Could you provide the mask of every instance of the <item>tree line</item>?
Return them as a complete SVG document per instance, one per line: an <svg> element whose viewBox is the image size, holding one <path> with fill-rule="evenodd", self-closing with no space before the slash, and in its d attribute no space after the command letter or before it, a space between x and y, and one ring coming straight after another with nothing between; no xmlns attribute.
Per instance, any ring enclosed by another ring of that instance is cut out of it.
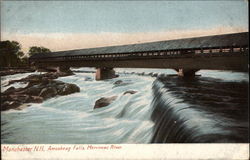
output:
<svg viewBox="0 0 250 160"><path fill-rule="evenodd" d="M0 41L0 61L1 67L25 67L29 66L28 59L31 56L38 53L46 53L51 52L48 48L35 46L30 47L28 53L25 54L21 49L21 44L16 41L11 41L8 40L4 41Z"/></svg>

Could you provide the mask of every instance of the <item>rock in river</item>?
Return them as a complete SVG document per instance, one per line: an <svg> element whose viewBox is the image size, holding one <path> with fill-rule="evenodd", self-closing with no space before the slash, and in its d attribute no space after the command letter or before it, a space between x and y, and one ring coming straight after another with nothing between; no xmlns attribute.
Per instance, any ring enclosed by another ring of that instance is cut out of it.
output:
<svg viewBox="0 0 250 160"><path fill-rule="evenodd" d="M95 103L94 109L99 108L101 108L107 106L113 102L115 99L116 101L117 96L114 96L110 97L103 97L97 100Z"/></svg>
<svg viewBox="0 0 250 160"><path fill-rule="evenodd" d="M117 96L114 96L110 97L103 97L97 100L95 103L94 109L99 108L105 107L107 106L117 99ZM130 94L134 94L138 92L133 90L129 90L125 92L124 91L123 95Z"/></svg>
<svg viewBox="0 0 250 160"><path fill-rule="evenodd" d="M125 92L124 91L123 95L130 94L134 94L138 92L133 90L129 90Z"/></svg>
<svg viewBox="0 0 250 160"><path fill-rule="evenodd" d="M119 85L123 83L123 81L121 80L116 80L118 81L114 82L115 85Z"/></svg>

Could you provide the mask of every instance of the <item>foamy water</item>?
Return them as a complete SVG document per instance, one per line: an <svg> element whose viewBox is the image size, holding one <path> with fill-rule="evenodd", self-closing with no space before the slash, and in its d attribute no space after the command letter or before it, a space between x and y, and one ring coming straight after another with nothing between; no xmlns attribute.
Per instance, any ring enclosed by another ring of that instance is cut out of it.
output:
<svg viewBox="0 0 250 160"><path fill-rule="evenodd" d="M80 88L80 93L71 94L71 95L52 98L40 104L32 104L31 107L27 108L22 111L15 111L13 110L2 112L2 143L149 143L151 139L154 124L150 119L152 110L150 104L152 100L152 94L151 89L154 78L148 77L139 77L134 75L126 76L121 75L119 78L102 81L94 81L94 73L76 73L76 75L58 78L60 80L65 82L77 84ZM118 98L110 105L106 107L93 110L95 101L102 97L109 97L111 96L118 96ZM121 86L113 85L116 80L121 80L127 85ZM123 95L124 92L129 90L139 91L135 94L129 94ZM16 87L17 83L12 85Z"/></svg>
<svg viewBox="0 0 250 160"><path fill-rule="evenodd" d="M140 76L135 73L142 73L175 74L175 70L157 69L115 69L120 76L117 78L97 82L94 78L94 73L87 73L77 72L72 76L57 78L61 81L78 85L81 92L65 96L61 96L49 99L40 104L31 104L31 106L21 111L11 110L2 112L1 124L2 128L1 133L1 143L49 143L87 144L110 143L150 143L154 135L154 127L155 123L151 120L152 113L154 109L151 104L153 100L152 85L157 78L149 76ZM201 74L202 77L215 78L226 82L230 81L234 82L249 81L248 74L235 72L217 71L200 71L196 74ZM108 106L94 110L95 101L102 97L110 97L113 96L118 96L116 100ZM31 73L25 73L3 77L1 86L5 86L4 91L10 86L6 87L7 81L10 80L23 78ZM138 91L134 94L122 94L129 90ZM124 85L115 85L114 83L119 80L123 80ZM80 71L85 70L92 71L95 69L89 68L74 69ZM26 84L21 85L15 82L12 86L17 87L22 87Z"/></svg>

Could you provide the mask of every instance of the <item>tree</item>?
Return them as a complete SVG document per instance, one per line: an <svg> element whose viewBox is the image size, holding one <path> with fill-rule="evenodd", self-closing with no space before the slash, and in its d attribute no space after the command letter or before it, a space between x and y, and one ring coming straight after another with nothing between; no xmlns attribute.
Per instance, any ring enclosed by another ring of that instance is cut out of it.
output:
<svg viewBox="0 0 250 160"><path fill-rule="evenodd" d="M17 51L17 55L19 58L23 58L24 54L24 52L20 51L18 53Z"/></svg>
<svg viewBox="0 0 250 160"><path fill-rule="evenodd" d="M29 64L29 62L28 57L24 56L21 60L21 64L24 66L28 66Z"/></svg>
<svg viewBox="0 0 250 160"><path fill-rule="evenodd" d="M28 59L25 55L24 52L21 51L21 44L15 41L11 41L7 40L8 41L0 41L0 66L3 67L13 67L28 66ZM28 54L31 56L38 53L46 53L51 52L50 50L44 47L42 47L32 46L34 47L30 47Z"/></svg>
<svg viewBox="0 0 250 160"><path fill-rule="evenodd" d="M6 40L8 41L1 41L0 44L0 61L1 67L14 67L18 66L18 65L20 61L20 59L19 59L17 54L20 52L21 46L18 42L14 41L12 41Z"/></svg>
<svg viewBox="0 0 250 160"><path fill-rule="evenodd" d="M28 51L29 56L33 56L34 54L43 53L47 53L51 52L48 48L42 47L32 46L31 48L30 46L29 53Z"/></svg>

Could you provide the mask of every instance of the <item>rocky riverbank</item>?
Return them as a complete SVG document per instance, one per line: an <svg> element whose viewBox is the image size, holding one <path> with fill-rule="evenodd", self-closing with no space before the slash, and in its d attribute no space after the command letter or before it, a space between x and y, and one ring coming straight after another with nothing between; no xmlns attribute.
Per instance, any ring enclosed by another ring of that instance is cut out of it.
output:
<svg viewBox="0 0 250 160"><path fill-rule="evenodd" d="M0 76L15 75L13 74L26 73L33 72L36 70L32 68L1 68L0 72Z"/></svg>
<svg viewBox="0 0 250 160"><path fill-rule="evenodd" d="M9 85L8 83L7 86L17 82L26 83L27 83L27 86L23 88L17 88L11 87L2 93L1 94L1 111L3 111L11 109L16 109L21 110L24 106L27 107L29 102L30 103L41 103L45 100L56 96L68 95L73 93L80 92L80 88L77 85L73 84L65 83L57 80L53 80L59 77L72 75L74 73L66 73L50 72L48 73L37 75L31 75L27 77L23 78L19 80L15 80L9 81Z"/></svg>

